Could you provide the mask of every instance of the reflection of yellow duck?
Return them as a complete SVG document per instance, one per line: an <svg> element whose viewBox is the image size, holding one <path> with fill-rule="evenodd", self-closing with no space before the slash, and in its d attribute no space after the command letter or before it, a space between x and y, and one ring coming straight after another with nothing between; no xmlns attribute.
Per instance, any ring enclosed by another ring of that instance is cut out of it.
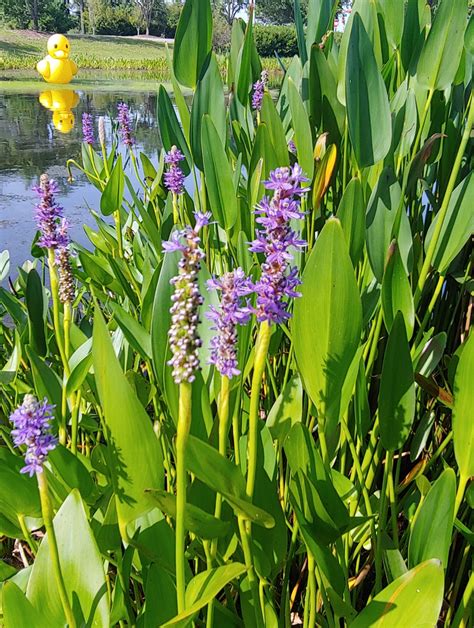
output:
<svg viewBox="0 0 474 628"><path fill-rule="evenodd" d="M44 107L53 112L52 120L56 129L63 133L68 133L74 128L75 118L72 109L78 105L79 97L77 93L69 89L63 90L50 90L42 92L39 97L39 101Z"/></svg>
<svg viewBox="0 0 474 628"><path fill-rule="evenodd" d="M52 83L65 84L70 82L77 73L77 65L69 58L70 46L68 39L64 35L56 34L49 38L47 45L48 55L36 65L37 70L47 82Z"/></svg>

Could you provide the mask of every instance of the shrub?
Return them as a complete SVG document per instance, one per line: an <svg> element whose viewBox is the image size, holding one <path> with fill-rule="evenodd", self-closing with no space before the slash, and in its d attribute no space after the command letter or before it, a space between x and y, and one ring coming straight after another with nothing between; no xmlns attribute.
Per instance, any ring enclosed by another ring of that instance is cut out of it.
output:
<svg viewBox="0 0 474 628"><path fill-rule="evenodd" d="M254 30L256 47L260 56L267 57L272 57L276 53L282 57L290 57L298 53L296 31L295 27L291 26L263 25L257 25Z"/></svg>

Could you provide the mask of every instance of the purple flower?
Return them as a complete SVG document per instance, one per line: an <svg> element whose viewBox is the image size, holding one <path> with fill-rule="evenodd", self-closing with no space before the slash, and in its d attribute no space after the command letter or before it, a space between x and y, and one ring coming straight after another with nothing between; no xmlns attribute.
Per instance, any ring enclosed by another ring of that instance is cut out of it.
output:
<svg viewBox="0 0 474 628"><path fill-rule="evenodd" d="M46 398L40 403L32 394L26 394L22 404L9 416L14 428L11 432L16 447L26 445L25 461L26 465L21 469L21 473L28 473L32 476L43 471L43 466L48 452L54 449L57 443L56 439L50 432L50 423L54 406L49 404Z"/></svg>
<svg viewBox="0 0 474 628"><path fill-rule="evenodd" d="M290 139L288 142L288 149L290 153L295 154L296 154L297 151L295 143L293 139Z"/></svg>
<svg viewBox="0 0 474 628"><path fill-rule="evenodd" d="M260 79L253 85L252 108L255 110L260 111L261 109L266 86L268 82L268 73L266 70L262 70Z"/></svg>
<svg viewBox="0 0 474 628"><path fill-rule="evenodd" d="M301 187L306 180L299 165L295 164L292 168L279 168L271 172L269 180L264 182L266 189L275 191L273 198L264 197L256 211L257 216L256 221L262 228L257 231L257 236L250 246L250 251L264 254L265 260L261 266L261 276L254 286L257 296L255 312L258 322L266 321L279 324L290 318L288 299L300 296L296 288L301 283L298 274L298 268L289 266L293 257L290 248L302 249L307 243L298 237L290 225L290 221L303 219L304 215L300 208L300 196L308 190Z"/></svg>
<svg viewBox="0 0 474 628"><path fill-rule="evenodd" d="M250 307L242 305L241 298L253 292L253 285L240 267L232 271L225 273L220 279L216 278L209 280L207 284L209 289L215 289L221 292L220 309L211 305L206 315L215 325L211 328L218 333L211 339L211 352L210 363L215 365L220 374L231 378L240 374L237 367L238 363L236 351L237 337L237 325L244 325L249 321L251 314Z"/></svg>
<svg viewBox="0 0 474 628"><path fill-rule="evenodd" d="M169 152L165 153L165 163L169 164L169 169L164 175L164 182L166 187L174 194L179 195L183 193L184 189L184 174L179 164L184 158L184 156L176 146L172 146Z"/></svg>
<svg viewBox="0 0 474 628"><path fill-rule="evenodd" d="M69 246L68 225L67 221L63 219L58 229L62 241L56 250L56 264L58 268L59 280L59 298L62 303L72 303L74 299L75 295L74 280L71 265L71 256Z"/></svg>
<svg viewBox="0 0 474 628"><path fill-rule="evenodd" d="M204 254L200 247L200 241L199 232L204 225L208 224L210 214L196 214L196 223L194 228L189 226L182 230L174 232L170 241L163 244L164 253L176 251L181 252L181 258L178 265L178 274L169 281L174 287L171 310L171 326L168 333L170 349L172 356L168 363L172 368L173 379L178 384L185 382L192 382L195 378L195 372L200 368L198 353L201 343L197 330L199 323L199 309L203 301L199 291L198 276Z"/></svg>
<svg viewBox="0 0 474 628"><path fill-rule="evenodd" d="M122 102L117 105L118 114L118 118L119 128L122 140L125 145L129 147L133 146L134 140L132 136L131 127L130 114L129 109L127 104Z"/></svg>
<svg viewBox="0 0 474 628"><path fill-rule="evenodd" d="M82 125L83 141L89 145L93 145L94 141L94 137L93 120L92 114L88 113L82 113Z"/></svg>
<svg viewBox="0 0 474 628"><path fill-rule="evenodd" d="M40 182L39 186L34 188L40 198L40 202L35 206L35 217L38 229L41 235L37 242L40 247L51 249L55 249L61 246L66 246L69 241L64 239L64 235L59 228L61 219L63 215L63 208L55 201L55 195L59 191L55 181L49 179L48 175L44 174L40 178Z"/></svg>

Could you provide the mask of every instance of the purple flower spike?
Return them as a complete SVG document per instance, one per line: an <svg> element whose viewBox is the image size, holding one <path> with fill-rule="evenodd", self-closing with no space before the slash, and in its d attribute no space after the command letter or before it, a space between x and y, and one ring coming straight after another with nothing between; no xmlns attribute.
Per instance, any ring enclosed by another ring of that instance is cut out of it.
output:
<svg viewBox="0 0 474 628"><path fill-rule="evenodd" d="M185 157L176 146L172 146L169 152L165 153L165 163L169 164L169 169L164 175L164 182L166 187L174 194L179 195L184 192L184 174L179 164Z"/></svg>
<svg viewBox="0 0 474 628"><path fill-rule="evenodd" d="M55 181L49 179L48 175L44 174L40 178L40 185L34 188L40 198L40 202L36 205L35 212L35 217L38 229L41 235L38 241L40 247L51 249L55 249L59 246L68 244L64 239L63 233L58 229L60 221L63 215L63 208L55 201L55 195L59 191Z"/></svg>
<svg viewBox="0 0 474 628"><path fill-rule="evenodd" d="M198 275L204 254L200 247L199 231L209 220L209 214L198 214L196 218L196 224L194 228L189 226L182 230L174 232L170 241L163 243L164 253L176 251L181 252L181 258L178 265L179 270L177 275L171 279L170 283L174 286L174 292L171 298L172 304L170 309L171 317L171 326L168 333L170 349L172 356L168 363L172 368L172 375L175 383L192 382L195 378L195 373L200 367L198 353L201 343L198 333L199 317L199 308L203 303L198 284Z"/></svg>
<svg viewBox="0 0 474 628"><path fill-rule="evenodd" d="M71 303L74 301L75 293L74 280L71 265L71 256L69 246L70 239L67 232L68 228L68 222L63 218L57 232L60 234L61 242L56 251L56 264L58 268L59 280L59 298L62 303Z"/></svg>
<svg viewBox="0 0 474 628"><path fill-rule="evenodd" d="M127 104L122 102L117 104L119 129L123 143L128 147L132 147L134 143L134 140L132 135L131 128L130 112Z"/></svg>
<svg viewBox="0 0 474 628"><path fill-rule="evenodd" d="M288 149L290 153L295 154L296 154L297 151L295 143L293 139L290 139L288 142Z"/></svg>
<svg viewBox="0 0 474 628"><path fill-rule="evenodd" d="M82 125L83 141L88 144L93 146L94 140L93 117L91 113L82 113Z"/></svg>
<svg viewBox="0 0 474 628"><path fill-rule="evenodd" d="M300 167L297 163L293 168L279 168L271 172L269 180L265 182L266 189L276 191L271 199L264 197L256 211L257 216L256 221L262 228L257 231L257 237L251 244L249 251L264 254L265 260L261 267L261 276L254 286L257 296L255 312L258 321L280 324L290 318L288 299L300 296L296 288L301 283L298 274L298 269L289 265L293 257L289 248L301 249L306 246L306 242L299 238L290 225L290 221L303 219L304 215L300 208L300 196L307 191L300 184L307 181Z"/></svg>
<svg viewBox="0 0 474 628"><path fill-rule="evenodd" d="M252 108L255 110L260 111L262 106L263 98L268 81L268 73L266 70L262 70L260 79L253 85Z"/></svg>
<svg viewBox="0 0 474 628"><path fill-rule="evenodd" d="M249 306L243 306L241 302L243 297L253 292L252 282L246 277L244 272L240 267L232 271L225 273L220 279L216 278L209 280L207 284L209 289L215 289L221 292L221 299L220 308L211 306L206 315L215 325L211 328L218 333L211 339L211 352L210 363L215 365L220 374L229 378L239 375L236 347L237 343L237 325L244 325L250 320L251 312Z"/></svg>
<svg viewBox="0 0 474 628"><path fill-rule="evenodd" d="M48 453L55 448L58 440L50 433L53 405L48 404L46 397L41 403L32 394L26 394L22 404L9 416L14 428L11 432L16 447L26 445L25 461L26 465L21 469L21 473L28 473L31 477L36 473L41 473Z"/></svg>

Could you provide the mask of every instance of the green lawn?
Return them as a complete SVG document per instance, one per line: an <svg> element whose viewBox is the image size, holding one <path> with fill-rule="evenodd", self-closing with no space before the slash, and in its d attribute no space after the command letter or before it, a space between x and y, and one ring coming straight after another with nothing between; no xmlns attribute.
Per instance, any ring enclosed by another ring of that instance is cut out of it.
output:
<svg viewBox="0 0 474 628"><path fill-rule="evenodd" d="M111 36L94 36L67 35L71 42L73 56L80 68L101 69L135 69L148 70L154 72L162 70L166 63L165 42L159 39L148 40L140 38ZM38 33L30 31L19 31L0 29L0 70L34 68L36 62L46 54L46 45L49 34Z"/></svg>

